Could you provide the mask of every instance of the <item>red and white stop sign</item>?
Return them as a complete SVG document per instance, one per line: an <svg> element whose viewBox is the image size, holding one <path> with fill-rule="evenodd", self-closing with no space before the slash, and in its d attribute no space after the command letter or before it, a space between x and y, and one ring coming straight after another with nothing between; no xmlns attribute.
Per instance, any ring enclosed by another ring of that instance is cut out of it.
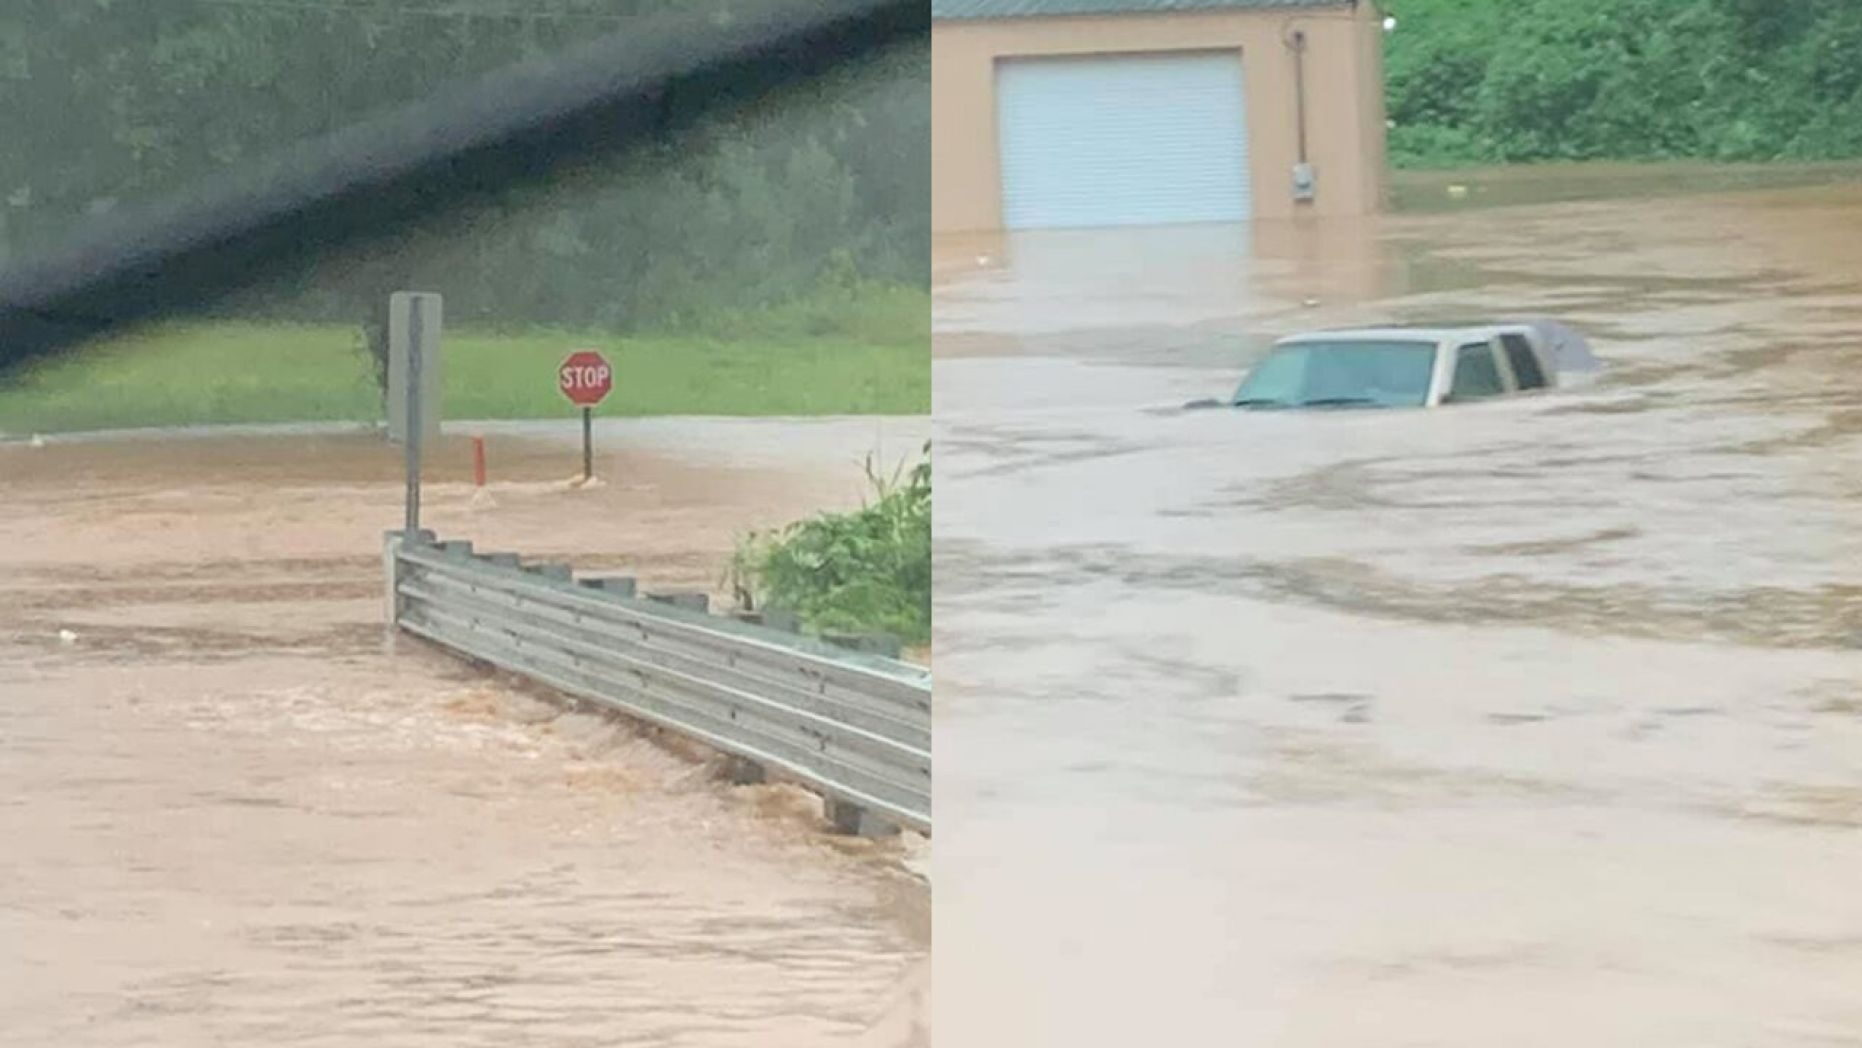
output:
<svg viewBox="0 0 1862 1048"><path fill-rule="evenodd" d="M592 350L580 350L569 355L559 367L558 377L560 390L572 403L582 407L591 407L601 402L612 391L612 368L599 352Z"/></svg>

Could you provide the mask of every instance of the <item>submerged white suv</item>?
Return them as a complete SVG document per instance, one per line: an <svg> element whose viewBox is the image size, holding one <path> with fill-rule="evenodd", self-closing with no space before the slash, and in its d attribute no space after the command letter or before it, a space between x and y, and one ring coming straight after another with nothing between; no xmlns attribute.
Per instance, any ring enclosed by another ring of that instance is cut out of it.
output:
<svg viewBox="0 0 1862 1048"><path fill-rule="evenodd" d="M1425 407L1524 393L1568 384L1599 367L1582 336L1561 325L1543 321L1464 328L1372 328L1313 332L1280 339L1269 354L1254 366L1228 401L1204 401L1192 406L1228 406L1251 409Z"/></svg>

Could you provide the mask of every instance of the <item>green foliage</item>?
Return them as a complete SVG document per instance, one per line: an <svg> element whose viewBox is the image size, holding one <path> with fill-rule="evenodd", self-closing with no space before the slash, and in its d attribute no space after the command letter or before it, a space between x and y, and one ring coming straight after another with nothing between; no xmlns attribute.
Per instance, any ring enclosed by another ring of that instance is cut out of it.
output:
<svg viewBox="0 0 1862 1048"><path fill-rule="evenodd" d="M1387 98L1392 162L1402 166L1435 167L1556 160L1700 158L1725 161L1838 159L1862 155L1862 6L1850 0L1389 0L1400 27L1387 40Z"/></svg>
<svg viewBox="0 0 1862 1048"><path fill-rule="evenodd" d="M299 271L225 308L235 316L365 326L376 303L392 290L416 287L446 293L449 322L513 329L544 325L639 333L709 331L722 315L738 317L802 303L819 306L850 286L926 287L929 269L929 49L884 57L769 104L713 121L649 155L561 174L547 187L499 196L410 237ZM53 242L94 213L140 203L229 171L245 171L282 148L492 70L565 51L598 34L627 30L693 9L677 0L351 0L340 3L233 3L213 0L7 0L0 9L0 258Z"/></svg>
<svg viewBox="0 0 1862 1048"><path fill-rule="evenodd" d="M811 292L771 306L745 310L714 310L694 319L693 332L724 340L767 339L790 341L824 338L883 345L912 345L925 352L930 336L930 298L924 287L876 283L857 279L826 279Z"/></svg>
<svg viewBox="0 0 1862 1048"><path fill-rule="evenodd" d="M750 534L740 541L726 580L746 608L777 607L794 611L806 626L817 631L876 631L889 633L914 646L929 643L931 620L931 465L929 443L919 464L888 477L877 472L870 456L865 467L875 497L856 512L820 515L788 526L773 534Z"/></svg>

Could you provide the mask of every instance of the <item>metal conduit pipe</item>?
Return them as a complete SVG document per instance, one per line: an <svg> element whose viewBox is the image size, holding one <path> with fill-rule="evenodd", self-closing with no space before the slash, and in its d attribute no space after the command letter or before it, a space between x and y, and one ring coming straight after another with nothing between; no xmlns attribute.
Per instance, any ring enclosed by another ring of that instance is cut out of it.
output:
<svg viewBox="0 0 1862 1048"><path fill-rule="evenodd" d="M1315 173L1309 160L1306 94L1305 61L1307 38L1304 30L1295 28L1284 39L1293 56L1295 112L1297 147L1296 162L1292 174L1292 190L1294 200L1299 203L1310 203L1316 195Z"/></svg>

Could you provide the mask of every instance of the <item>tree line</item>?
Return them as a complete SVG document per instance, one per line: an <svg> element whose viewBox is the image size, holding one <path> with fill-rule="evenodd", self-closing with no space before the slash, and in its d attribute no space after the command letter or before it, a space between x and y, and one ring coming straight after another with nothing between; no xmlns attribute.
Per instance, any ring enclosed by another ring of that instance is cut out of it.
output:
<svg viewBox="0 0 1862 1048"><path fill-rule="evenodd" d="M1563 160L1697 158L1720 161L1813 160L1862 156L1862 4L1854 0L1384 0L1399 25L1386 39L1386 81L1392 162L1406 167Z"/></svg>
<svg viewBox="0 0 1862 1048"><path fill-rule="evenodd" d="M817 299L843 301L869 288L925 286L929 262L929 55L921 50L876 61L781 104L710 123L688 138L598 171L579 171L420 231L404 241L341 260L243 302L240 308L291 319L361 321L385 289L420 285L447 293L449 317L489 325L597 326L618 331L702 327L716 316ZM693 10L682 0L7 0L0 20L0 259L50 243L89 216L156 198L465 78L552 54L665 12Z"/></svg>

